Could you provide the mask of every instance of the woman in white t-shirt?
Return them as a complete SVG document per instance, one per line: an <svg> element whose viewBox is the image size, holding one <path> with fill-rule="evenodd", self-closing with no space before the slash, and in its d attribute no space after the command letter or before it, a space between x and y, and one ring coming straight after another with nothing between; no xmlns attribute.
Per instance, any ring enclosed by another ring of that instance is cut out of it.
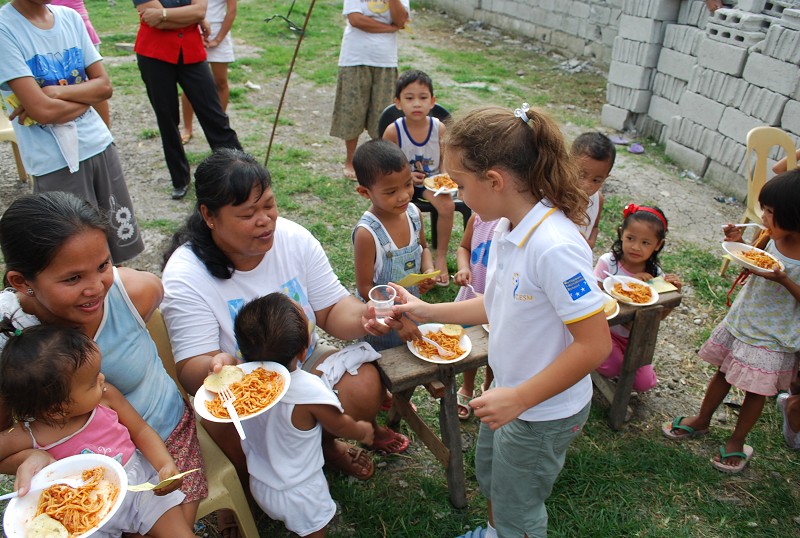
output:
<svg viewBox="0 0 800 538"><path fill-rule="evenodd" d="M352 340L365 336L367 329L377 335L388 330L370 317L364 304L346 290L335 275L319 242L303 226L279 217L269 172L243 151L225 149L215 152L197 167L195 174L197 203L184 228L176 234L163 273L165 297L161 307L170 338L180 382L189 393L194 394L208 374L226 364L237 364L240 359L233 328L236 315L246 302L276 291L284 293L301 305L309 321L311 344L301 369L320 375L317 368L335 350L318 342L315 326L342 340ZM371 447L386 452L403 452L410 444L406 437L373 423L385 394L376 367L366 362L360 366L356 377L346 372L340 380L332 382L346 413L358 420L368 420L375 425L375 439ZM335 440L332 435L323 435L323 452L327 465L364 480L373 474L372 460L364 450ZM245 485L248 474L240 442L231 424L204 423L208 431L236 466Z"/></svg>
<svg viewBox="0 0 800 538"><path fill-rule="evenodd" d="M397 78L397 32L403 29L408 20L410 9L409 0L377 0L368 2L360 0L344 0L343 11L346 22L340 53L336 94L330 135L345 140L346 158L343 169L344 176L356 181L352 160L360 134L366 129L372 139L378 138L378 121L383 109L393 102L394 89Z"/></svg>

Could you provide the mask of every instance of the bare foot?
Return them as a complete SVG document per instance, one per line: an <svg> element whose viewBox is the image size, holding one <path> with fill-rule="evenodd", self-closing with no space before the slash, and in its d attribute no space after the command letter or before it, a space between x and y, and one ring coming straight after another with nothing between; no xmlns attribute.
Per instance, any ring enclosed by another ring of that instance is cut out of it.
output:
<svg viewBox="0 0 800 538"><path fill-rule="evenodd" d="M352 165L350 166L345 165L342 170L344 177L353 181L357 181L357 179L356 174Z"/></svg>

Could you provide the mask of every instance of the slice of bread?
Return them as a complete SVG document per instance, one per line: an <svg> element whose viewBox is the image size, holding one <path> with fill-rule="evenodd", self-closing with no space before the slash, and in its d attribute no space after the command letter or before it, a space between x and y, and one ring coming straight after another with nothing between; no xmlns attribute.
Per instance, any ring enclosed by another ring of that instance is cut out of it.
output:
<svg viewBox="0 0 800 538"><path fill-rule="evenodd" d="M464 333L464 329L461 325L453 324L445 324L440 328L441 333L447 336L461 337Z"/></svg>
<svg viewBox="0 0 800 538"><path fill-rule="evenodd" d="M27 528L26 536L38 538L68 538L69 534L68 530L58 521L43 513L33 519Z"/></svg>
<svg viewBox="0 0 800 538"><path fill-rule="evenodd" d="M223 387L239 381L244 377L244 373L238 366L230 365L225 365L218 373L212 374L205 378L203 384L206 390L215 393L219 392Z"/></svg>

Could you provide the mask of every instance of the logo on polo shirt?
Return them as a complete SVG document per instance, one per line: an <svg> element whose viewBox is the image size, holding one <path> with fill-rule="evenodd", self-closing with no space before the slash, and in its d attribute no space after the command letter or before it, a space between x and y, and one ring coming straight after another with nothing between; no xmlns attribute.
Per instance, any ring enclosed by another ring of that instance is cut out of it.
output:
<svg viewBox="0 0 800 538"><path fill-rule="evenodd" d="M512 293L514 301L521 301L523 302L527 301L531 301L535 298L529 294L524 294L518 293L519 286L520 284L519 273L514 272L512 276L513 285L513 289Z"/></svg>
<svg viewBox="0 0 800 538"><path fill-rule="evenodd" d="M574 301L590 292L590 288L582 273L577 273L577 274L564 281L563 283L571 298Z"/></svg>

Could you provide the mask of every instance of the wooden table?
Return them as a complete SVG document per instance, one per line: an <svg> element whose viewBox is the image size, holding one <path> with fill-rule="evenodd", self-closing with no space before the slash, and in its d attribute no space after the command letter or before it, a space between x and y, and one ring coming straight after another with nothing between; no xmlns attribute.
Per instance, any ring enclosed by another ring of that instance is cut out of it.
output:
<svg viewBox="0 0 800 538"><path fill-rule="evenodd" d="M385 350L375 363L386 387L394 395L392 408L389 413L389 424L397 423L402 417L445 468L451 504L457 508L466 507L466 494L460 425L457 410L457 389L456 374L486 365L488 361L488 335L482 327L476 326L465 330L472 343L472 351L468 357L455 363L442 365L425 362L414 356L405 345ZM620 304L620 314L608 321L610 325L632 322L631 335L618 382L614 383L593 372L592 378L600 391L611 403L610 417L611 428L618 429L624 420L636 370L641 366L651 362L663 309L678 306L682 296L677 292L661 294L657 303L648 307L637 307ZM440 399L439 418L441 438L426 424L409 403L416 386L423 386L436 398Z"/></svg>

